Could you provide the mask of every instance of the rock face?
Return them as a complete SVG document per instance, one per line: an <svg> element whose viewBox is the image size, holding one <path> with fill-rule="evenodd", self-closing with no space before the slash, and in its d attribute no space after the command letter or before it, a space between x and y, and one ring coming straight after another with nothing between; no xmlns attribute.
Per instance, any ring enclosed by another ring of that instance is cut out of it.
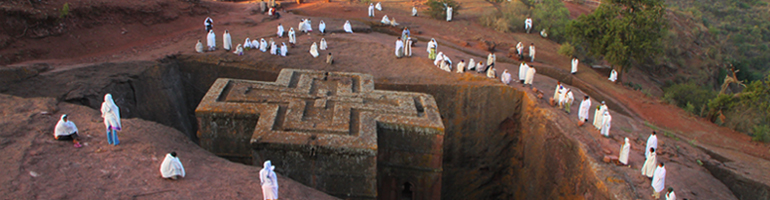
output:
<svg viewBox="0 0 770 200"><path fill-rule="evenodd" d="M435 100L428 94L375 90L371 75L355 73L344 73L289 69L283 69L275 82L268 82L227 79L218 79L195 110L200 126L198 134L201 146L218 155L257 164L270 159L277 167L278 172L302 183L338 197L357 199L394 199L407 196L412 199L440 199L444 129Z"/></svg>

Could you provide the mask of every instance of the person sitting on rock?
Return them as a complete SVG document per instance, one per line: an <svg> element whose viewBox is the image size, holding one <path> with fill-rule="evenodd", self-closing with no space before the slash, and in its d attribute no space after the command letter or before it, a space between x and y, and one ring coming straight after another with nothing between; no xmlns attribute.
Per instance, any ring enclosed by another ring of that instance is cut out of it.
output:
<svg viewBox="0 0 770 200"><path fill-rule="evenodd" d="M182 164L178 158L176 152L172 152L167 154L160 167L160 172L162 177L165 178L169 179L176 180L185 176L185 172L184 168Z"/></svg>
<svg viewBox="0 0 770 200"><path fill-rule="evenodd" d="M54 132L54 138L57 140L72 140L74 144L74 147L78 148L82 146L79 142L78 130L76 126L73 122L68 120L68 114L63 114L60 119L56 125Z"/></svg>

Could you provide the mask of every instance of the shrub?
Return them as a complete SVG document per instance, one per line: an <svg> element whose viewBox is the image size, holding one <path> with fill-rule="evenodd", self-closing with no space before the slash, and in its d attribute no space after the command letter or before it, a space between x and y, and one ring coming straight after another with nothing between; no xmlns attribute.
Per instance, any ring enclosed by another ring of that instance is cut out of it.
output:
<svg viewBox="0 0 770 200"><path fill-rule="evenodd" d="M690 83L676 84L672 85L663 89L664 93L663 100L675 105L688 111L694 114L699 115L706 114L700 112L702 107L706 105L709 101L711 99L717 96L715 91L698 85L692 82L688 82Z"/></svg>
<svg viewBox="0 0 770 200"><path fill-rule="evenodd" d="M543 0L542 3L535 4L532 14L534 32L539 32L544 29L548 32L548 37L555 41L560 42L566 38L566 28L569 21L569 11L560 0Z"/></svg>
<svg viewBox="0 0 770 200"><path fill-rule="evenodd" d="M564 42L558 50L557 52L558 54L570 57L575 56L575 47L570 44L569 42Z"/></svg>
<svg viewBox="0 0 770 200"><path fill-rule="evenodd" d="M770 142L770 126L766 125L757 125L753 127L753 134L752 141L769 142Z"/></svg>
<svg viewBox="0 0 770 200"><path fill-rule="evenodd" d="M67 16L68 16L70 10L69 5L69 3L65 3L60 11L60 13L59 18L63 18Z"/></svg>
<svg viewBox="0 0 770 200"><path fill-rule="evenodd" d="M429 0L424 4L429 7L428 8L426 12L427 15L435 19L444 20L446 19L446 8L445 4L448 6L453 8L452 16L455 17L458 15L460 10L462 9L460 4L453 0Z"/></svg>

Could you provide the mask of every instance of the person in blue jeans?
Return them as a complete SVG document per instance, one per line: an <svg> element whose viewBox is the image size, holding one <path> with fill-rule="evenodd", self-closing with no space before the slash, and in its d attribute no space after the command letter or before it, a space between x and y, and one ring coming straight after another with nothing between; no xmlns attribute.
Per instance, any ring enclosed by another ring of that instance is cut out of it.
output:
<svg viewBox="0 0 770 200"><path fill-rule="evenodd" d="M113 145L117 145L120 143L116 132L117 131L121 130L121 127L119 109L113 100L111 94L107 93L105 96L104 101L101 108L102 116L104 119L108 141L109 144Z"/></svg>

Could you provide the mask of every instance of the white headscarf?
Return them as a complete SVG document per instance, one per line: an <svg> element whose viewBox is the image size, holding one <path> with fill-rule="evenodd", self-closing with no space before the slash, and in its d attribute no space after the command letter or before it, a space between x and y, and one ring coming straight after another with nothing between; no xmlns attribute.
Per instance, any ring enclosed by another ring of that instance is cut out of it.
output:
<svg viewBox="0 0 770 200"><path fill-rule="evenodd" d="M314 42L311 46L309 51L311 55L315 58L319 55L318 50L318 46L316 42Z"/></svg>
<svg viewBox="0 0 770 200"><path fill-rule="evenodd" d="M279 37L283 37L282 36L284 32L284 27L281 25L280 24L277 28L277 32L276 32Z"/></svg>
<svg viewBox="0 0 770 200"><path fill-rule="evenodd" d="M246 38L243 44L243 47L248 48L258 48L253 46L252 45L250 38Z"/></svg>
<svg viewBox="0 0 770 200"><path fill-rule="evenodd" d="M287 55L287 51L288 49L285 43L283 42L282 42L280 55L284 57Z"/></svg>
<svg viewBox="0 0 770 200"><path fill-rule="evenodd" d="M289 42L293 44L296 44L296 35L295 30L291 27L288 34L289 34Z"/></svg>
<svg viewBox="0 0 770 200"><path fill-rule="evenodd" d="M343 27L345 31L345 32L349 33L353 33L351 25L349 21L350 20L347 20L344 25Z"/></svg>
<svg viewBox="0 0 770 200"><path fill-rule="evenodd" d="M199 39L195 47L195 51L199 53L203 53L204 52L204 48L202 43Z"/></svg>
<svg viewBox="0 0 770 200"><path fill-rule="evenodd" d="M185 172L184 168L182 164L178 158L171 155L171 153L168 153L164 159L160 167L160 172L163 178L169 178L175 176L179 176L183 177L185 176Z"/></svg>
<svg viewBox="0 0 770 200"><path fill-rule="evenodd" d="M322 50L326 50L328 48L327 43L325 39L326 38L322 38L320 42L320 45L319 49Z"/></svg>
<svg viewBox="0 0 770 200"><path fill-rule="evenodd" d="M241 44L238 44L234 52L232 53L240 55L243 53L243 48Z"/></svg>
<svg viewBox="0 0 770 200"><path fill-rule="evenodd" d="M322 19L319 24L319 30L321 33L325 33L325 30L326 26L324 21Z"/></svg>
<svg viewBox="0 0 770 200"><path fill-rule="evenodd" d="M73 122L69 120L65 121L64 118L68 116L65 114L60 117L60 119L55 126L55 130L54 135L57 136L65 136L70 135L78 131L77 127L76 126Z"/></svg>
<svg viewBox="0 0 770 200"><path fill-rule="evenodd" d="M662 167L658 165L654 172L653 179L651 183L652 186L655 191L658 192L662 191L665 187L665 183L666 171L665 166Z"/></svg>
<svg viewBox="0 0 770 200"><path fill-rule="evenodd" d="M511 80L511 74L509 73L507 69L505 69L502 74L501 77L501 82L503 82L505 84L509 84Z"/></svg>
<svg viewBox="0 0 770 200"><path fill-rule="evenodd" d="M629 140L626 136L625 140L625 144L621 146L621 148L618 161L626 165L628 164L628 158L630 150L630 145Z"/></svg>
<svg viewBox="0 0 770 200"><path fill-rule="evenodd" d="M102 105L101 110L105 125L108 129L111 128L115 130L121 130L122 126L121 126L119 109L118 107L114 102L112 97L109 93L105 95L104 99L105 99Z"/></svg>
<svg viewBox="0 0 770 200"><path fill-rule="evenodd" d="M210 30L207 39L207 47L211 49L216 47L215 36L216 38L214 31L212 30L214 29Z"/></svg>
<svg viewBox="0 0 770 200"><path fill-rule="evenodd" d="M381 23L385 24L390 25L390 21L388 17L386 16L388 15L384 15L381 21Z"/></svg>
<svg viewBox="0 0 770 200"><path fill-rule="evenodd" d="M267 47L268 47L266 40L263 38L261 38L260 41L260 48L259 46L260 51L265 52L267 51Z"/></svg>
<svg viewBox="0 0 770 200"><path fill-rule="evenodd" d="M375 6L375 7L378 11L382 11L382 7L380 2L378 2Z"/></svg>
<svg viewBox="0 0 770 200"><path fill-rule="evenodd" d="M265 199L278 199L278 193L279 185L277 180L277 176L274 171L275 167L270 164L272 163L268 160L264 162L263 167L259 172L261 184L263 189L263 195Z"/></svg>
<svg viewBox="0 0 770 200"><path fill-rule="evenodd" d="M232 49L232 43L231 36L228 30L225 30L224 34L223 35L223 48L228 51Z"/></svg>

